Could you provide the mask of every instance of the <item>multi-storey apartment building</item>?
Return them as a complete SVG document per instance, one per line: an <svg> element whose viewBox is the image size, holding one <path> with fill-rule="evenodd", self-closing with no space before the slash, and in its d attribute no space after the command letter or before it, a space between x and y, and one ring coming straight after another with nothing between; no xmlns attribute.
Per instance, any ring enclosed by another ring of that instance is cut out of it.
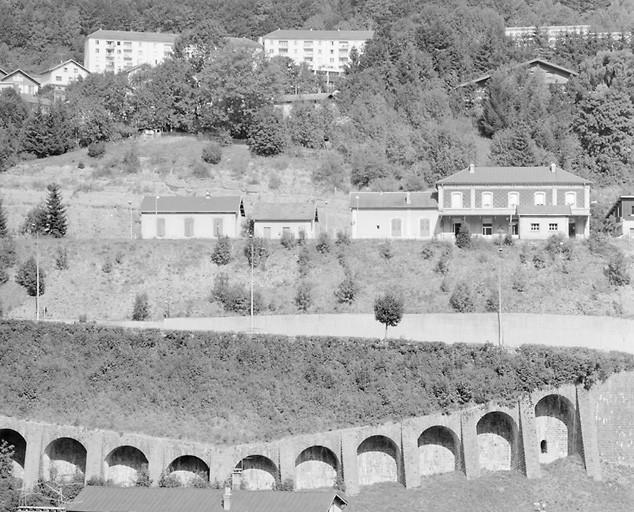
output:
<svg viewBox="0 0 634 512"><path fill-rule="evenodd" d="M314 71L328 76L341 74L350 60L350 53L354 47L361 54L366 41L373 37L373 31L336 30L329 31L321 30L283 30L279 29L261 37L260 42L264 48L266 57L283 56L291 58L297 64L305 63Z"/></svg>
<svg viewBox="0 0 634 512"><path fill-rule="evenodd" d="M541 167L477 167L472 164L466 169L437 182L439 218L438 233L443 237L456 235L464 223L471 233L486 236L509 233L524 239L545 239L554 234L559 233L566 237L578 237L585 238L589 236L590 200L590 183L587 179L576 176L552 164Z"/></svg>
<svg viewBox="0 0 634 512"><path fill-rule="evenodd" d="M153 66L160 64L167 57L172 54L173 48L178 35L170 33L138 32L99 30L87 36L84 51L84 66L88 71L97 73L108 72L116 73L128 70L133 67L142 64Z"/></svg>

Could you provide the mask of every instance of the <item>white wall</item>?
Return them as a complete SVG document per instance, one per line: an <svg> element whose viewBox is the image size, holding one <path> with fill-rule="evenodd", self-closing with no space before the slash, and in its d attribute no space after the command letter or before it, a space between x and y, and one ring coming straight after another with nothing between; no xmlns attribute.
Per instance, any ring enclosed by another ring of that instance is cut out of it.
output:
<svg viewBox="0 0 634 512"><path fill-rule="evenodd" d="M407 209L381 210L357 209L353 207L351 210L352 220L352 237L356 239L382 239L389 238L412 239L423 239L420 235L420 219L428 219L430 226L429 235L424 239L431 239L437 231L438 217L438 211L430 209ZM392 219L401 219L401 237L392 237Z"/></svg>
<svg viewBox="0 0 634 512"><path fill-rule="evenodd" d="M306 239L311 239L316 237L318 229L316 223L313 229L313 224L309 221L254 221L254 231L256 237L264 237L265 228L270 228L270 239L279 239L281 238L284 227L289 227L291 232L297 240L299 233L303 229Z"/></svg>
<svg viewBox="0 0 634 512"><path fill-rule="evenodd" d="M89 73L73 63L67 63L67 64L41 76L40 84L43 86L50 84L56 86L67 86L74 81L78 80L80 77L85 78ZM56 80L59 76L60 80Z"/></svg>
<svg viewBox="0 0 634 512"><path fill-rule="evenodd" d="M568 238L569 218L565 216L561 217L535 217L529 216L527 217L520 217L519 222L519 235L521 239L527 239L544 240L555 234L559 233ZM535 232L530 229L532 223L538 223L540 226L540 230ZM558 231L549 231L549 224L558 223ZM583 237L583 231L576 234L580 237Z"/></svg>
<svg viewBox="0 0 634 512"><path fill-rule="evenodd" d="M157 238L157 219L165 219L165 236L160 238L171 239L182 239L191 237L185 237L185 218L193 218L193 235L191 238L215 238L214 225L214 219L223 219L223 234L233 238L239 237L241 231L241 227L240 223L242 219L235 214L171 214L159 213L157 216L152 213L143 213L141 217L141 230L142 238L146 239Z"/></svg>
<svg viewBox="0 0 634 512"><path fill-rule="evenodd" d="M107 71L119 72L141 64L146 64L154 66L163 62L166 57L173 49L173 43L169 42L139 41L89 38L85 41L84 56L84 66L91 72L101 73ZM106 66L106 62L112 62L112 69ZM106 59L106 55L112 55L112 61ZM112 41L113 45L107 45L105 41ZM108 54L107 49L111 49L112 53Z"/></svg>

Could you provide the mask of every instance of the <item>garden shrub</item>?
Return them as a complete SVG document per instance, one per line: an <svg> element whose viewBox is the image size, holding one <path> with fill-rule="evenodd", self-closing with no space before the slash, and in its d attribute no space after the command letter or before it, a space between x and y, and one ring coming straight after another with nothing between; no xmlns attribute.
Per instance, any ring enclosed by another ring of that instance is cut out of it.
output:
<svg viewBox="0 0 634 512"><path fill-rule="evenodd" d="M38 274L36 261L34 257L31 257L23 263L18 270L15 279L16 283L24 287L29 296L34 296L38 295ZM46 275L40 264L39 269L39 295L43 295L45 291L45 281Z"/></svg>
<svg viewBox="0 0 634 512"><path fill-rule="evenodd" d="M303 246L299 252L298 257L298 268L300 277L306 277L310 271L311 265L311 252L307 246Z"/></svg>
<svg viewBox="0 0 634 512"><path fill-rule="evenodd" d="M462 223L457 234L455 238L455 244L458 248L463 249L469 249L472 247L473 243L468 225L466 223Z"/></svg>
<svg viewBox="0 0 634 512"><path fill-rule="evenodd" d="M442 253L439 258L434 268L434 272L442 275L446 275L449 271L450 257L447 253Z"/></svg>
<svg viewBox="0 0 634 512"><path fill-rule="evenodd" d="M283 247L290 250L294 248L296 243L295 238L293 233L287 230L282 233L281 239L280 237L280 242Z"/></svg>
<svg viewBox="0 0 634 512"><path fill-rule="evenodd" d="M347 271L343 280L337 287L334 293L336 299L339 304L351 304L355 299L359 291L359 287L353 275L348 271Z"/></svg>
<svg viewBox="0 0 634 512"><path fill-rule="evenodd" d="M246 241L243 251L249 265L250 266L258 267L260 266L264 267L269 256L269 248L267 240L259 237L253 237Z"/></svg>
<svg viewBox="0 0 634 512"><path fill-rule="evenodd" d="M147 293L144 292L136 295L132 315L132 321L143 321L147 320L150 316L150 308Z"/></svg>
<svg viewBox="0 0 634 512"><path fill-rule="evenodd" d="M214 247L214 249L211 255L211 261L219 266L226 265L230 263L232 259L232 247L230 238L227 236L221 236L217 241Z"/></svg>
<svg viewBox="0 0 634 512"><path fill-rule="evenodd" d="M350 236L347 232L339 230L338 230L336 234L335 245L340 246L349 246L351 242L351 240Z"/></svg>
<svg viewBox="0 0 634 512"><path fill-rule="evenodd" d="M217 164L221 161L222 155L222 150L220 144L216 142L210 142L202 149L201 158L204 162L211 164Z"/></svg>
<svg viewBox="0 0 634 512"><path fill-rule="evenodd" d="M208 167L203 163L197 160L192 167L192 174L195 178L202 179L208 179L210 176L210 171Z"/></svg>
<svg viewBox="0 0 634 512"><path fill-rule="evenodd" d="M140 161L137 150L136 146L133 144L128 147L126 151L122 160L122 166L124 171L129 174L136 174L140 169Z"/></svg>
<svg viewBox="0 0 634 512"><path fill-rule="evenodd" d="M14 266L17 260L16 246L15 241L12 237L7 237L5 238L0 238L0 268L6 268Z"/></svg>
<svg viewBox="0 0 634 512"><path fill-rule="evenodd" d="M106 150L105 142L98 141L100 142L93 142L88 145L87 152L88 156L92 158L98 158L104 155Z"/></svg>
<svg viewBox="0 0 634 512"><path fill-rule="evenodd" d="M66 248L58 248L56 252L55 259L55 265L57 270L68 270L68 254Z"/></svg>
<svg viewBox="0 0 634 512"><path fill-rule="evenodd" d="M329 253L331 248L330 239L329 235L325 232L321 232L318 237L317 242L315 247L317 251L321 254L325 254Z"/></svg>
<svg viewBox="0 0 634 512"><path fill-rule="evenodd" d="M474 312L475 310L474 294L469 284L464 281L459 281L456 285L452 294L449 299L449 303L454 311L462 313Z"/></svg>
<svg viewBox="0 0 634 512"><path fill-rule="evenodd" d="M295 299L295 304L299 311L306 312L312 304L312 288L310 284L306 281L302 280L299 285L296 292Z"/></svg>
<svg viewBox="0 0 634 512"><path fill-rule="evenodd" d="M610 257L607 266L604 271L610 285L617 287L629 285L631 281L631 277L629 273L628 266L624 253L618 249L614 249L613 253Z"/></svg>
<svg viewBox="0 0 634 512"><path fill-rule="evenodd" d="M393 253L391 242L388 240L378 245L378 247L379 253L382 258L387 261L391 260L394 254Z"/></svg>
<svg viewBox="0 0 634 512"><path fill-rule="evenodd" d="M540 270L545 268L546 266L546 261L544 256L541 252L537 252L533 255L532 260L532 262L535 269Z"/></svg>
<svg viewBox="0 0 634 512"><path fill-rule="evenodd" d="M0 285L6 284L9 280L9 275L5 268L1 267L0 268Z"/></svg>
<svg viewBox="0 0 634 512"><path fill-rule="evenodd" d="M421 250L421 257L425 260L430 260L434 255L434 251L431 245L432 244L425 244Z"/></svg>
<svg viewBox="0 0 634 512"><path fill-rule="evenodd" d="M560 256L567 260L571 259L573 251L573 245L571 240L565 237L560 233L553 235L548 238L544 247L545 252L553 259L554 259Z"/></svg>

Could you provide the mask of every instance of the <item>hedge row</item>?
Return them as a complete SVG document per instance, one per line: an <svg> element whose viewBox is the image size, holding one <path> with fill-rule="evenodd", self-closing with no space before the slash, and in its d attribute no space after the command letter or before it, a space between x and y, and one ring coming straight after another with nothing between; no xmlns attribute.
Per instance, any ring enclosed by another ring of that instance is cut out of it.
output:
<svg viewBox="0 0 634 512"><path fill-rule="evenodd" d="M491 345L479 345L360 340L348 338L294 337L221 333L162 332L153 330L127 330L97 326L5 321L0 323L0 408L3 414L67 423L227 443L269 439L288 434L331 429L431 413L489 400L508 401L539 387L579 382L589 386L614 372L634 369L634 356L621 353L605 353L590 350L525 346L511 353Z"/></svg>

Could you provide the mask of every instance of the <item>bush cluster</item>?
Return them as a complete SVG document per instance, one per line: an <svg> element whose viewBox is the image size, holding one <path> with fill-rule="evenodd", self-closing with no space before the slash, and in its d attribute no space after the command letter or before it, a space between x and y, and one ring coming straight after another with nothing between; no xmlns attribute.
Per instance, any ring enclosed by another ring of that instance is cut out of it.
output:
<svg viewBox="0 0 634 512"><path fill-rule="evenodd" d="M222 155L222 149L219 143L215 142L209 142L203 149L201 155L201 159L205 162L211 164L217 164L221 161Z"/></svg>
<svg viewBox="0 0 634 512"><path fill-rule="evenodd" d="M232 259L232 247L230 238L228 236L224 236L219 238L217 242L211 255L211 261L219 266L226 265L230 263Z"/></svg>
<svg viewBox="0 0 634 512"><path fill-rule="evenodd" d="M225 311L236 313L240 315L249 315L251 310L251 290L244 285L238 284L230 284L229 276L225 273L220 273L215 276L211 296L211 300L215 301L221 304ZM253 297L253 306L254 314L262 311L263 302L261 294L258 290L254 290Z"/></svg>

